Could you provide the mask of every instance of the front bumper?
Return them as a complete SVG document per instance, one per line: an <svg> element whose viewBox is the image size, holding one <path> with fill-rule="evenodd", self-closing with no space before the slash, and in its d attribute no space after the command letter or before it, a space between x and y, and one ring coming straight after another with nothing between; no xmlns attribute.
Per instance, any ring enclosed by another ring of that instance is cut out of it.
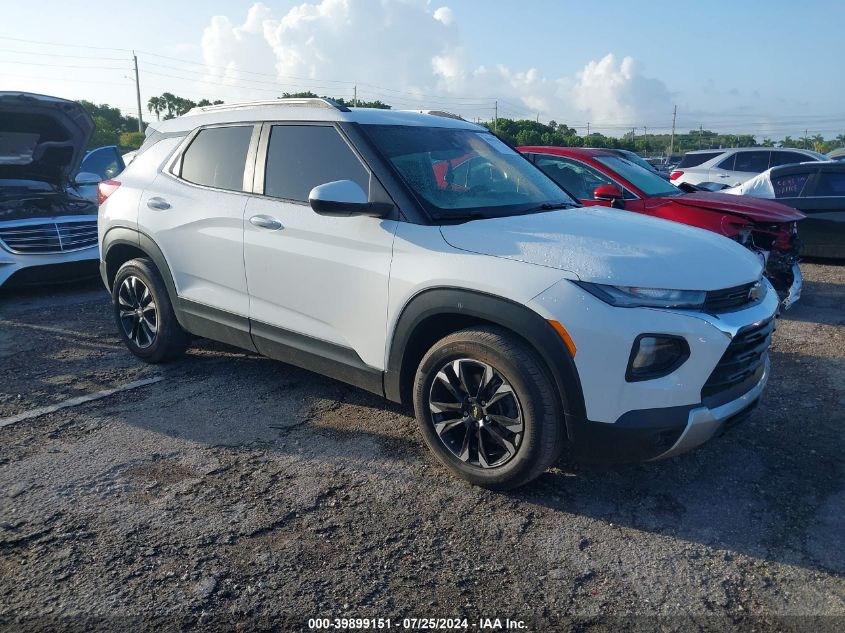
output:
<svg viewBox="0 0 845 633"><path fill-rule="evenodd" d="M686 423L681 434L673 446L665 452L658 455L652 459L656 460L668 458L684 453L703 444L719 433L727 426L733 422L738 422L745 418L757 405L770 375L771 365L767 355L765 362L763 375L755 386L745 394L734 400L712 409L704 406L694 408L689 412Z"/></svg>
<svg viewBox="0 0 845 633"><path fill-rule="evenodd" d="M567 416L567 432L573 456L589 461L616 462L640 462L678 454L702 443L752 409L764 388L770 372L766 349L759 352L759 340L755 333L767 331L780 303L778 295L767 281L765 296L758 302L738 311L715 314L677 310L611 307L569 282L555 286L533 300L535 310L562 323L577 348L574 360L584 400L584 415ZM688 360L666 376L643 381L630 382L624 379L634 341L643 332L680 336L688 342L690 353ZM728 381L723 388L718 386L733 373L726 369L733 364L728 354L737 353L748 359L751 374L735 383ZM742 352L728 352L734 341L740 350L747 344L764 357L754 370L753 358Z"/></svg>
<svg viewBox="0 0 845 633"><path fill-rule="evenodd" d="M61 253L39 254L23 254L11 253L4 249L0 248L0 287L8 283L9 286L45 283L89 277L96 275L99 252L99 248L95 245L89 248Z"/></svg>
<svg viewBox="0 0 845 633"><path fill-rule="evenodd" d="M586 462L633 463L666 459L686 452L700 446L728 428L744 420L757 406L770 375L770 362L767 356L762 375L754 386L741 396L719 406L709 407L704 404L630 411L624 415L614 424L586 421L578 425L572 446L572 455Z"/></svg>

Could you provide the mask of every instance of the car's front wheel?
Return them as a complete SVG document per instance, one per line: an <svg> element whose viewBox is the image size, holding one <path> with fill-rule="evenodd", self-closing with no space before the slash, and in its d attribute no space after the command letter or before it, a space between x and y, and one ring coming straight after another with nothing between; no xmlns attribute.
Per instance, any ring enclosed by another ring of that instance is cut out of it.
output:
<svg viewBox="0 0 845 633"><path fill-rule="evenodd" d="M564 438L564 430L554 389L541 360L528 345L504 330L493 327L480 327L461 330L438 341L422 359L415 378L414 391L415 412L425 441L439 461L453 472L474 484L495 489L510 489L524 484L542 474L560 455Z"/></svg>
<svg viewBox="0 0 845 633"><path fill-rule="evenodd" d="M159 272L150 260L142 257L125 262L118 270L113 285L112 294L114 315L118 330L128 349L134 354L147 362L156 363L172 360L184 353L190 342L190 335L182 329L177 320L164 283Z"/></svg>

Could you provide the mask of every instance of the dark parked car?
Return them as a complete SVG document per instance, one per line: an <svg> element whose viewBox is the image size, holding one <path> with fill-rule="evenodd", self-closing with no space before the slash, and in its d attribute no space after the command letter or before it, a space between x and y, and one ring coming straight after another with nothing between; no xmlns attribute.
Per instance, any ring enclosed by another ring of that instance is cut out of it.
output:
<svg viewBox="0 0 845 633"><path fill-rule="evenodd" d="M831 161L804 163L775 167L740 185L722 191L726 193L772 199L799 210L807 216L800 224L799 237L803 244L802 255L821 257L845 258L845 163Z"/></svg>

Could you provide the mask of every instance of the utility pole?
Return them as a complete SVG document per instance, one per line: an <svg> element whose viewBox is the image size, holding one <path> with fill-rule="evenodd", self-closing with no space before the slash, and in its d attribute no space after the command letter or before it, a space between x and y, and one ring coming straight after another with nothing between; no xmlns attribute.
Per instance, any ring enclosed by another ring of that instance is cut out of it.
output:
<svg viewBox="0 0 845 633"><path fill-rule="evenodd" d="M494 118L493 125L494 133L497 132L498 107L498 100L494 100Z"/></svg>
<svg viewBox="0 0 845 633"><path fill-rule="evenodd" d="M144 131L140 91L139 76L137 57L132 50L133 57L136 89L136 93L138 117L138 132L143 133Z"/></svg>
<svg viewBox="0 0 845 633"><path fill-rule="evenodd" d="M354 86L353 107L357 107L357 85L354 85Z"/></svg>
<svg viewBox="0 0 845 633"><path fill-rule="evenodd" d="M670 140L670 153L669 151L670 157L674 152L674 142L675 130L677 110L677 105L674 105L673 116L672 130Z"/></svg>
<svg viewBox="0 0 845 633"><path fill-rule="evenodd" d="M647 154L648 153L647 140L647 126L644 126L644 150Z"/></svg>
<svg viewBox="0 0 845 633"><path fill-rule="evenodd" d="M635 128L632 128L632 144L634 151L636 150L635 139Z"/></svg>
<svg viewBox="0 0 845 633"><path fill-rule="evenodd" d="M587 122L587 137L591 136L590 135L590 122Z"/></svg>
<svg viewBox="0 0 845 633"><path fill-rule="evenodd" d="M809 139L808 138L808 129L805 129L804 146L805 149L808 149L807 144Z"/></svg>
<svg viewBox="0 0 845 633"><path fill-rule="evenodd" d="M704 125L700 124L698 148L701 149L702 143L703 130L703 126Z"/></svg>

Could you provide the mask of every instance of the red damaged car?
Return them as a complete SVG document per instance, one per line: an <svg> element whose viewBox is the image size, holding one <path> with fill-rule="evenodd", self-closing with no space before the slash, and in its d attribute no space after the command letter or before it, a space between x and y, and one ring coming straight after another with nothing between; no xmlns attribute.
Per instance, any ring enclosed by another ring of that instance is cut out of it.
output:
<svg viewBox="0 0 845 633"><path fill-rule="evenodd" d="M784 309L790 307L800 296L803 281L798 264L800 247L797 232L797 222L805 217L802 213L782 204L768 200L710 192L685 184L679 187L609 151L598 149L526 146L517 148L565 190L584 204L611 206L666 219L714 231L737 241L757 253L765 263L765 274L779 294Z"/></svg>

